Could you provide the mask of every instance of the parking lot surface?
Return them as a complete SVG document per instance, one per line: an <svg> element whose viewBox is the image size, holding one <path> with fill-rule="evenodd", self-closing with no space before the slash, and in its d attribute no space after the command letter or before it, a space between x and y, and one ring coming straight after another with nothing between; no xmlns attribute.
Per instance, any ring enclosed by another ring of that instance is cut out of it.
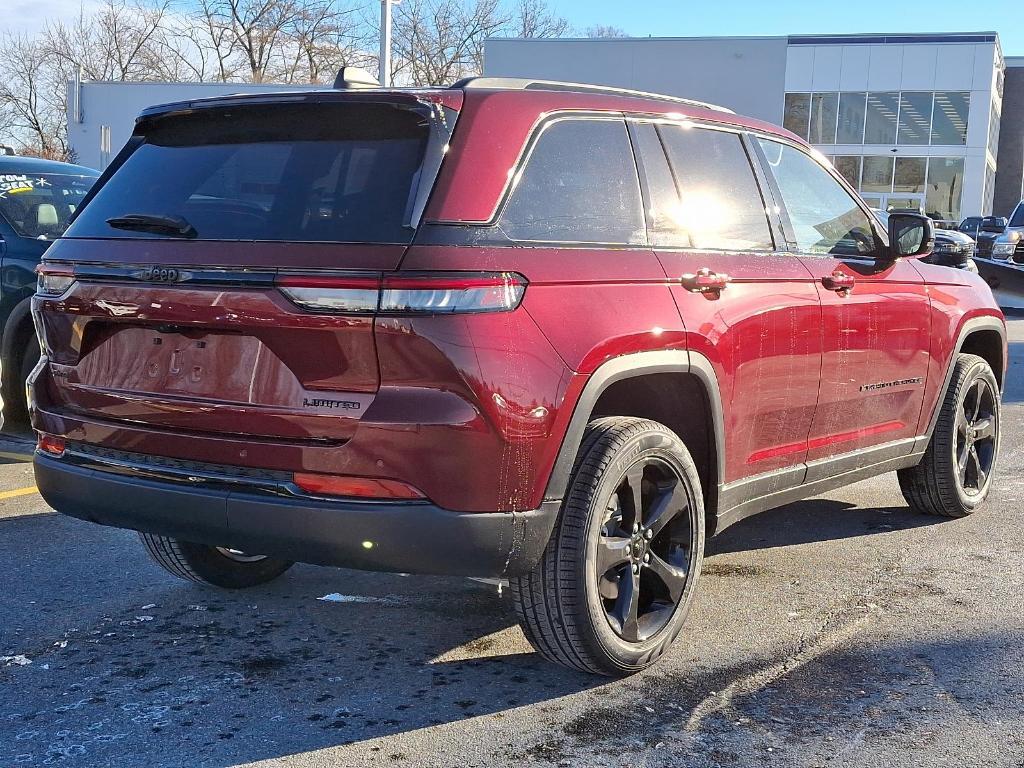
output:
<svg viewBox="0 0 1024 768"><path fill-rule="evenodd" d="M1024 320L1011 320L1011 365L1004 399L1003 445L998 482L987 507L967 520L939 520L909 513L893 474L748 519L709 542L702 584L685 633L661 665L621 682L586 676L548 664L534 653L514 623L507 593L464 579L410 577L298 566L270 586L243 592L214 591L175 580L150 563L135 535L55 515L34 492L27 437L0 440L0 766L513 766L1024 766L1024 449L1020 440L1024 417Z"/></svg>

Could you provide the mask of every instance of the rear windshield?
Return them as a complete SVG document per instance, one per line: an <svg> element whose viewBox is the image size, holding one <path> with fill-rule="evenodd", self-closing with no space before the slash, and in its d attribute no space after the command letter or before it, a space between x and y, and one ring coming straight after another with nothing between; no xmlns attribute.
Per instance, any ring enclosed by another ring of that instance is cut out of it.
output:
<svg viewBox="0 0 1024 768"><path fill-rule="evenodd" d="M416 112L384 104L320 104L202 110L189 116L164 118L146 132L143 142L87 204L66 234L72 238L153 238L182 236L158 227L112 227L108 220L128 217L172 218L189 225L188 236L204 240L243 240L408 243L413 235L410 219L428 137L428 118Z"/></svg>
<svg viewBox="0 0 1024 768"><path fill-rule="evenodd" d="M44 173L0 173L0 215L22 237L49 240L60 236L65 230L71 217L97 178L92 175L83 175Z"/></svg>

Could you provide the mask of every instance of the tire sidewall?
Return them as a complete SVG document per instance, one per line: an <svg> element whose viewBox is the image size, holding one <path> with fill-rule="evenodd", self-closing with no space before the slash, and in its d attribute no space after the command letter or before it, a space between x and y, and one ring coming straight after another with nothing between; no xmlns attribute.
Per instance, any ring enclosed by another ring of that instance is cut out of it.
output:
<svg viewBox="0 0 1024 768"><path fill-rule="evenodd" d="M946 458L949 468L952 473L958 500L965 512L972 511L984 502L991 489L995 472L997 468L1001 443L1001 395L997 381L991 367L983 360L977 360L969 367L956 395L954 412L946 414L948 421L947 428L951 431L950 440L951 452ZM976 495L968 495L961 485L957 468L956 443L956 417L963 404L972 384L980 378L984 378L994 393L994 415L996 419L996 428L993 459L985 488Z"/></svg>
<svg viewBox="0 0 1024 768"><path fill-rule="evenodd" d="M620 671L627 672L645 667L662 654L680 632L693 599L703 557L704 541L704 512L698 475L691 458L680 440L668 431L651 429L633 437L617 451L603 473L590 499L583 535L585 535L584 566L578 575L588 617L585 625L592 635L590 639L600 651L600 655L611 660ZM689 575L683 596L665 627L646 641L631 644L619 637L609 624L599 594L595 575L598 541L607 503L626 471L637 461L654 456L670 465L678 472L688 499L693 529L696 533L695 545L691 555Z"/></svg>

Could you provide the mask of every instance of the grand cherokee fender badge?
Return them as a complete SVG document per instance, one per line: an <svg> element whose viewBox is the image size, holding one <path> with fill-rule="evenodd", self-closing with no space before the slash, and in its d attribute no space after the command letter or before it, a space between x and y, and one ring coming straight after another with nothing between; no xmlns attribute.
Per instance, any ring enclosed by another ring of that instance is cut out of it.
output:
<svg viewBox="0 0 1024 768"><path fill-rule="evenodd" d="M863 385L859 388L861 392L885 389L899 386L910 385L917 385L923 383L923 377L913 377L915 378L902 379L893 381L876 383Z"/></svg>
<svg viewBox="0 0 1024 768"><path fill-rule="evenodd" d="M303 397L303 406L307 408L321 408L351 410L358 410L362 408L362 404L357 401L323 399L315 398L307 398Z"/></svg>

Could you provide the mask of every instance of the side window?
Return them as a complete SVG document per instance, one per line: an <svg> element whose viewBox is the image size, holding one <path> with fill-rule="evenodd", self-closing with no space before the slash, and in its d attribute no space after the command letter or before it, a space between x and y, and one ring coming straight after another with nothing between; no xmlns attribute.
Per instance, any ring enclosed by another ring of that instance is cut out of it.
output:
<svg viewBox="0 0 1024 768"><path fill-rule="evenodd" d="M770 250L774 248L764 202L740 136L730 132L669 124L659 126L658 130L667 153L678 195L674 210L669 217L678 233L685 235L691 247L720 250Z"/></svg>
<svg viewBox="0 0 1024 768"><path fill-rule="evenodd" d="M873 255L877 248L874 234L868 216L843 187L818 163L805 153L788 145L765 139L758 139L779 188L790 218L799 250L808 253L862 256Z"/></svg>
<svg viewBox="0 0 1024 768"><path fill-rule="evenodd" d="M637 170L624 121L579 119L554 122L543 131L519 176L498 223L507 236L514 240L624 244L641 244L645 242L645 228Z"/></svg>
<svg viewBox="0 0 1024 768"><path fill-rule="evenodd" d="M689 247L691 243L689 234L680 227L675 218L678 214L679 198L674 179L655 125L651 123L633 123L633 140L647 187L648 229L652 246Z"/></svg>

